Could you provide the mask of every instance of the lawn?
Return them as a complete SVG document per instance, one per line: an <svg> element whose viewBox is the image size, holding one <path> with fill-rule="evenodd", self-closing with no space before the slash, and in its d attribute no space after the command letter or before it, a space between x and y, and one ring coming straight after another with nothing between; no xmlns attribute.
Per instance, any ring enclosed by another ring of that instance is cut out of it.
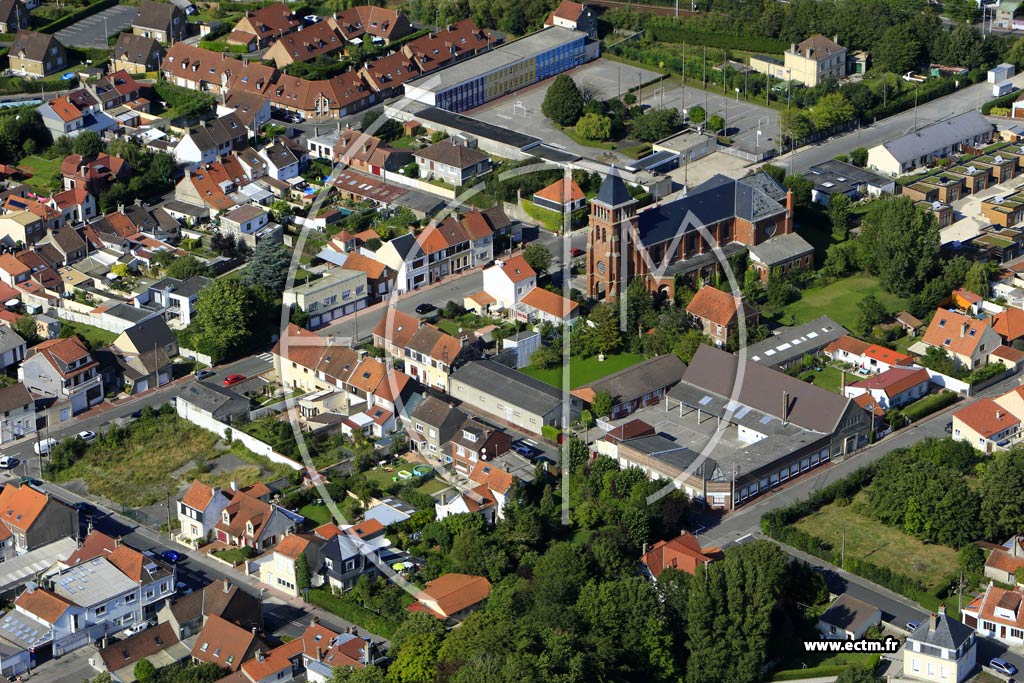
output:
<svg viewBox="0 0 1024 683"><path fill-rule="evenodd" d="M816 372L813 383L818 386L834 393L840 393L842 382L842 374L840 370L832 366L824 366L821 372ZM856 381L856 377L852 379L848 378L848 381Z"/></svg>
<svg viewBox="0 0 1024 683"><path fill-rule="evenodd" d="M298 512L318 526L331 522L331 513L327 506L322 504L311 504L304 505Z"/></svg>
<svg viewBox="0 0 1024 683"><path fill-rule="evenodd" d="M783 663L782 668L773 675L772 681L798 680L836 676L844 669L854 665L865 666L872 665L873 669L880 659L880 655L869 653L835 653L814 652L805 654L793 661L787 661ZM809 637L817 637L816 632Z"/></svg>
<svg viewBox="0 0 1024 683"><path fill-rule="evenodd" d="M529 216L539 223L543 228L551 232L560 232L564 223L564 218L561 213L548 209L540 207L527 199L523 199L521 203L523 208Z"/></svg>
<svg viewBox="0 0 1024 683"><path fill-rule="evenodd" d="M240 547L227 550L215 551L210 554L220 559L233 565L237 565L254 554L251 547Z"/></svg>
<svg viewBox="0 0 1024 683"><path fill-rule="evenodd" d="M387 471L386 469L378 467L368 470L363 473L367 480L378 484L383 487L392 483L392 478L397 476L398 470L404 470L411 473L414 465L406 460L400 460L396 463L389 466L392 471ZM412 479L403 481L412 482Z"/></svg>
<svg viewBox="0 0 1024 683"><path fill-rule="evenodd" d="M60 173L62 158L48 159L35 155L31 155L23 158L18 166L31 173L32 177L25 181L35 192L49 193L51 180L55 174Z"/></svg>
<svg viewBox="0 0 1024 683"><path fill-rule="evenodd" d="M622 353L606 356L605 361L599 361L597 357L582 358L578 356L571 356L570 361L570 388L574 389L636 364L645 359L642 355L631 353ZM552 386L561 387L562 381L562 366L548 369L524 368L523 372Z"/></svg>
<svg viewBox="0 0 1024 683"><path fill-rule="evenodd" d="M855 327L859 316L858 303L870 294L875 295L887 310L894 312L906 309L907 303L904 299L881 290L875 277L864 274L860 274L838 280L824 287L814 288L803 291L800 299L790 304L784 309L780 322L795 325L807 322L823 315L827 315L848 329Z"/></svg>
<svg viewBox="0 0 1024 683"><path fill-rule="evenodd" d="M91 349L94 349L108 346L113 342L117 335L111 332L89 325L65 320L61 320L61 332L62 336L78 335L82 337Z"/></svg>
<svg viewBox="0 0 1024 683"><path fill-rule="evenodd" d="M841 545L841 534L845 529L845 549L847 557L856 557L896 572L917 578L931 592L942 586L958 568L956 551L948 547L926 544L892 527L884 525L868 516L866 512L861 512L866 504L866 490L857 494L849 505L843 506L832 503L823 507L818 511L796 522L794 526L816 537L827 541L837 548Z"/></svg>
<svg viewBox="0 0 1024 683"><path fill-rule="evenodd" d="M442 480L435 478L431 478L418 487L418 490L432 496L446 489L450 488L448 484Z"/></svg>

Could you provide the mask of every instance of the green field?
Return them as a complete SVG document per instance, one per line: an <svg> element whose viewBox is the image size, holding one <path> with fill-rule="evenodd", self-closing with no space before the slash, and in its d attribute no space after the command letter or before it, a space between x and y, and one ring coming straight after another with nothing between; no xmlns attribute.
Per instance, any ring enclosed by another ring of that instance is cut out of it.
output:
<svg viewBox="0 0 1024 683"><path fill-rule="evenodd" d="M642 355L631 353L621 353L605 357L605 361L599 361L596 356L585 358L573 355L570 359L570 388L574 389L636 364L645 359ZM562 383L562 366L548 369L523 368L523 372L552 386L561 387Z"/></svg>
<svg viewBox="0 0 1024 683"><path fill-rule="evenodd" d="M118 335L111 332L89 325L65 320L61 320L61 332L63 336L79 335L84 339L91 349L101 348L110 345Z"/></svg>
<svg viewBox="0 0 1024 683"><path fill-rule="evenodd" d="M824 287L810 289L803 291L800 299L786 306L780 320L782 324L791 325L802 324L823 315L827 315L848 329L856 326L859 302L870 294L876 296L886 309L894 313L906 308L907 303L904 299L881 290L875 277L860 274L836 281Z"/></svg>
<svg viewBox="0 0 1024 683"><path fill-rule="evenodd" d="M319 526L327 523L331 521L331 514L329 509L326 505L310 503L299 509L299 513Z"/></svg>
<svg viewBox="0 0 1024 683"><path fill-rule="evenodd" d="M23 158L18 166L33 175L24 182L38 192L50 192L50 182L54 175L60 173L62 158L46 159L36 155L32 155Z"/></svg>
<svg viewBox="0 0 1024 683"><path fill-rule="evenodd" d="M832 366L824 366L820 372L815 373L814 384L829 391L836 393L840 393L842 382L842 374L840 370ZM854 381L857 379L848 377L847 381Z"/></svg>
<svg viewBox="0 0 1024 683"><path fill-rule="evenodd" d="M929 545L871 518L862 510L866 504L866 491L861 491L849 505L842 506L832 503L823 507L818 511L796 522L793 526L830 543L836 548L840 548L842 541L841 533L845 530L845 548L847 557L856 557L918 579L931 591L941 587L958 568L956 551L951 548L937 545Z"/></svg>

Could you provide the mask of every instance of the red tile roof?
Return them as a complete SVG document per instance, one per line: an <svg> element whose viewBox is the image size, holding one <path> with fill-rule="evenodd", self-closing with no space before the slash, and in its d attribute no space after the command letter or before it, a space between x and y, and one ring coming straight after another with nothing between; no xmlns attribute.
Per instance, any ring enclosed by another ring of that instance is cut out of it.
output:
<svg viewBox="0 0 1024 683"><path fill-rule="evenodd" d="M9 527L23 531L27 531L35 522L42 513L49 501L48 495L27 485L16 486L10 483L0 491L0 520Z"/></svg>
<svg viewBox="0 0 1024 683"><path fill-rule="evenodd" d="M16 599L15 604L22 609L37 617L44 622L52 625L72 606L70 602L48 590L37 588L32 590L27 590Z"/></svg>
<svg viewBox="0 0 1024 683"><path fill-rule="evenodd" d="M1024 310L1017 308L1009 308L1004 311L993 315L991 319L991 324L994 330L1008 343L1020 338L1024 337Z"/></svg>
<svg viewBox="0 0 1024 683"><path fill-rule="evenodd" d="M583 199L585 195L579 186L574 180L562 178L535 193L535 196L563 205L572 203Z"/></svg>
<svg viewBox="0 0 1024 683"><path fill-rule="evenodd" d="M872 345L850 336L844 336L827 345L823 350L824 355L831 357L838 351L844 351L851 355L863 355Z"/></svg>
<svg viewBox="0 0 1024 683"><path fill-rule="evenodd" d="M907 355L881 346L876 344L872 344L864 351L863 355L867 358L877 360L890 365L907 365L912 363L913 359Z"/></svg>
<svg viewBox="0 0 1024 683"><path fill-rule="evenodd" d="M238 670L250 649L258 642L257 635L215 614L209 614L203 627L197 637L191 653L193 658L203 662L213 663L232 671Z"/></svg>
<svg viewBox="0 0 1024 683"><path fill-rule="evenodd" d="M539 287L535 287L520 299L521 303L560 319L565 320L569 319L578 307L578 303L565 298L560 295Z"/></svg>
<svg viewBox="0 0 1024 683"><path fill-rule="evenodd" d="M186 505L200 511L204 511L212 500L214 495L213 488L195 479L180 501Z"/></svg>
<svg viewBox="0 0 1024 683"><path fill-rule="evenodd" d="M983 338L983 331L989 327L989 320L979 320L963 314L942 309L938 309L922 339L925 344L947 350L960 355L972 356Z"/></svg>
<svg viewBox="0 0 1024 683"><path fill-rule="evenodd" d="M746 306L740 299L709 285L705 285L696 293L686 308L687 313L696 317L724 327L728 326L735 320L738 306Z"/></svg>
<svg viewBox="0 0 1024 683"><path fill-rule="evenodd" d="M485 577L455 573L448 573L428 582L425 588L417 594L416 599L422 604L429 601L437 605L441 616L447 617L474 606L486 599L491 591L491 584Z"/></svg>
<svg viewBox="0 0 1024 683"><path fill-rule="evenodd" d="M984 438L988 438L1005 430L1021 421L1003 408L992 399L984 397L954 412L952 417L961 422Z"/></svg>
<svg viewBox="0 0 1024 683"><path fill-rule="evenodd" d="M923 368L893 368L872 376L867 379L852 383L848 386L873 390L881 390L890 398L921 384L929 382L929 372Z"/></svg>
<svg viewBox="0 0 1024 683"><path fill-rule="evenodd" d="M532 277L536 277L536 272L527 262L521 254L518 254L502 261L497 265L513 284L521 282Z"/></svg>
<svg viewBox="0 0 1024 683"><path fill-rule="evenodd" d="M644 555L642 560L656 579L666 568L673 568L692 575L700 565L712 562L718 548L702 548L694 535L685 533L669 541L659 541Z"/></svg>

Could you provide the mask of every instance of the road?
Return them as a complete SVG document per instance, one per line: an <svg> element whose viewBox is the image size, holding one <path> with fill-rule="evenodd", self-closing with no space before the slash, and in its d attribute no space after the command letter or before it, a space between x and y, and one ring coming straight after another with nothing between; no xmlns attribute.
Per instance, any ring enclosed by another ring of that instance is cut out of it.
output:
<svg viewBox="0 0 1024 683"><path fill-rule="evenodd" d="M63 45L103 49L108 49L107 38L116 34L125 28L130 26L136 15L138 8L133 6L123 5L117 5L85 18L57 32L55 36Z"/></svg>
<svg viewBox="0 0 1024 683"><path fill-rule="evenodd" d="M770 163L786 167L790 173L801 174L813 166L849 152L858 147L869 148L912 132L915 127L915 112L913 108L872 124L817 144L801 148L792 153L773 159ZM981 104L991 99L991 84L983 82L962 89L918 106L916 114L917 128L979 108ZM1024 73L1010 79L1017 88L1024 86Z"/></svg>

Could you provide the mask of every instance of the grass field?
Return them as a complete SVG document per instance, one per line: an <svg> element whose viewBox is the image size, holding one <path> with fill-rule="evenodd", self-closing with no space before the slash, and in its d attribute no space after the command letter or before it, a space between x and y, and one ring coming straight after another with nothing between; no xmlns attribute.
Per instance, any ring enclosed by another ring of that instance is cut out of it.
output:
<svg viewBox="0 0 1024 683"><path fill-rule="evenodd" d="M325 505L319 504L308 504L299 509L299 513L316 524L317 526L325 524L331 521L331 514L329 508Z"/></svg>
<svg viewBox="0 0 1024 683"><path fill-rule="evenodd" d="M118 335L111 332L89 325L65 320L61 320L61 331L63 335L74 334L80 335L92 349L104 347L110 345Z"/></svg>
<svg viewBox="0 0 1024 683"><path fill-rule="evenodd" d="M870 518L863 510L866 503L866 491L861 491L847 507L829 503L816 512L796 522L794 526L806 532L831 543L838 548L841 543L841 534L845 530L845 548L847 557L856 557L918 579L930 590L939 588L958 567L956 551L948 547L925 544L895 529Z"/></svg>
<svg viewBox="0 0 1024 683"><path fill-rule="evenodd" d="M23 158L18 166L33 174L25 183L38 192L48 192L50 188L50 182L54 174L60 173L62 158L48 159L35 155L31 155Z"/></svg>
<svg viewBox="0 0 1024 683"><path fill-rule="evenodd" d="M815 652L806 654L797 660L784 662L781 669L773 674L772 681L799 680L817 678L837 675L844 669L854 665L859 666L877 665L881 655L868 653L831 653ZM817 632L808 635L808 639L817 638Z"/></svg>
<svg viewBox="0 0 1024 683"><path fill-rule="evenodd" d="M815 374L814 384L829 391L836 393L840 392L842 381L842 375L840 370L831 366L824 366L821 372ZM847 381L856 381L852 380L849 377Z"/></svg>
<svg viewBox="0 0 1024 683"><path fill-rule="evenodd" d="M882 291L879 286L876 278L863 273L836 281L824 287L805 290L799 300L790 304L785 308L780 321L784 324L802 324L823 315L827 315L848 329L855 326L858 318L858 303L870 294L875 295L887 310L897 312L906 308L906 301L899 297Z"/></svg>
<svg viewBox="0 0 1024 683"><path fill-rule="evenodd" d="M570 360L570 388L574 389L645 360L642 355L630 353L621 353L605 357L605 361L599 361L597 357L582 358L577 356L572 356ZM523 372L552 386L561 387L562 377L562 366L542 370L524 367Z"/></svg>

